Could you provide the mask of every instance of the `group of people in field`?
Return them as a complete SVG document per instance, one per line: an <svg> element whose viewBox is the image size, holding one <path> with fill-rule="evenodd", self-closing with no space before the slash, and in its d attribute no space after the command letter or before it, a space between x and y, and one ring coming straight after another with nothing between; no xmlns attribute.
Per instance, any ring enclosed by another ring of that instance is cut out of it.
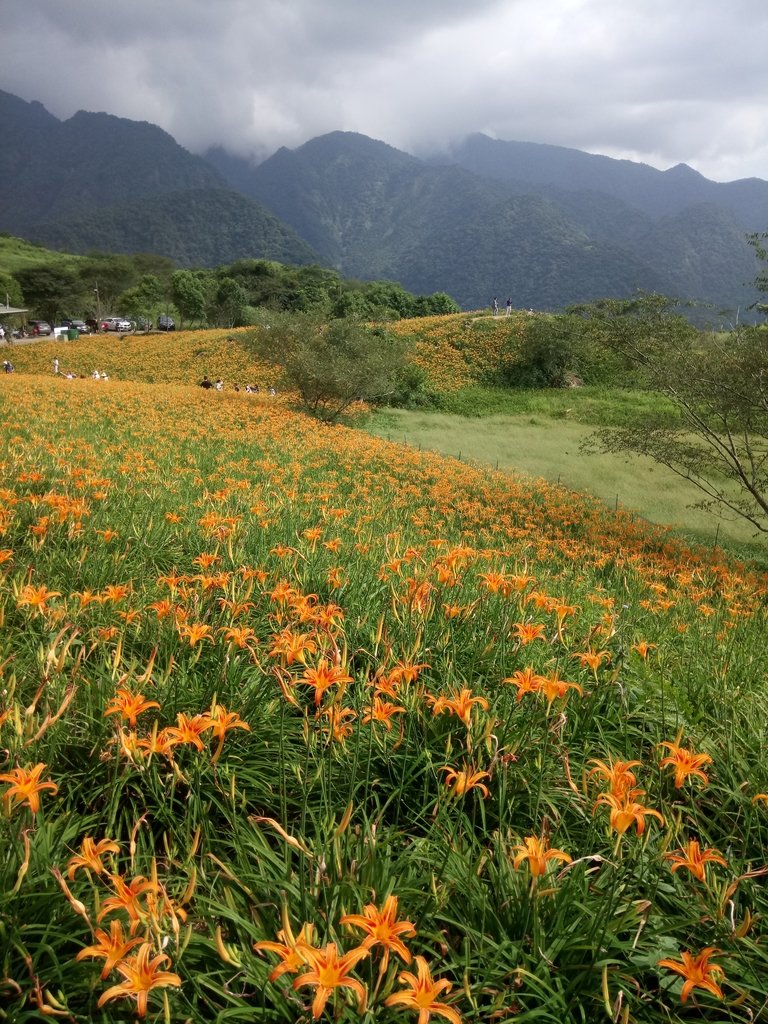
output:
<svg viewBox="0 0 768 1024"><path fill-rule="evenodd" d="M58 356L54 356L52 363L52 368L54 375L66 379L86 379L86 375L70 369L66 370L61 367ZM106 372L95 369L90 373L90 378L94 380L109 380L109 376Z"/></svg>
<svg viewBox="0 0 768 1024"><path fill-rule="evenodd" d="M224 382L221 378L217 378L215 382L210 380L207 374L203 378L198 385L205 390L212 389L219 391L225 390ZM237 383L232 387L235 392L255 393L254 394L260 393L260 386L247 384L243 386ZM276 395L276 389L271 386L265 392L272 396Z"/></svg>

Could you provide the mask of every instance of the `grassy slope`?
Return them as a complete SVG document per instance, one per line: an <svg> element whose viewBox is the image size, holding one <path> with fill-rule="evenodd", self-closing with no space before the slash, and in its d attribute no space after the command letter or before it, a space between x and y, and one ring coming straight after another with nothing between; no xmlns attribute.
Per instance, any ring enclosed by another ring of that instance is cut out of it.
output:
<svg viewBox="0 0 768 1024"><path fill-rule="evenodd" d="M262 397L116 379L119 373L147 378L150 348L93 338L112 353L115 378L105 383L53 380L48 368L51 345L28 348L45 373L1 378L0 632L0 741L9 766L41 763L59 791L45 791L39 817L23 806L0 818L0 976L11 1021L41 1019L48 992L77 1024L96 1019L96 1000L118 978L98 979L102 964L74 960L93 932L54 879L86 836L120 842L109 863L126 878L157 876L164 900L139 899L141 927L154 953L163 948L180 983L150 994L151 1016L176 1021L309 1019L310 990L267 978L277 958L253 950L284 927L313 923L319 945L332 941L350 951L363 937L339 919L393 893L415 927L406 944L455 988L439 994L470 1023L584 1024L616 1005L641 1024L701 1019L695 1004L680 1005L680 982L658 960L716 945L727 1005L697 989L706 1019L748 1023L763 1012L768 991L765 944L766 888L749 875L768 859L768 816L753 796L767 791L764 582L575 495L307 420ZM643 810L644 833L611 831L606 786L593 760L634 759ZM227 733L218 757L212 732L149 757L138 744L220 704L250 725ZM352 972L368 985L371 1019L393 1024L416 1017L385 1005L402 965L394 953L386 970L378 948ZM152 375L180 382L199 376L193 344L214 349L213 337L153 339ZM106 908L115 880L80 870L70 883L84 913L127 924L126 912ZM702 884L664 859L693 837L724 853ZM705 772L676 787L663 757L680 729L684 746L706 753ZM576 863L550 862L537 880L520 854L526 837L541 837ZM123 688L156 701L134 723L106 713ZM323 661L352 677L321 692L309 672ZM377 694L399 705L392 729L367 716ZM363 1016L339 993L323 1018L357 1024ZM489 788L458 794L446 784L466 766ZM514 683L530 669L553 684L552 698ZM285 656L285 632L310 646L298 661ZM464 689L476 700L463 719L448 706ZM129 1017L123 998L108 1005L108 1020ZM538 639L522 642L524 625L542 627ZM222 360L236 349L220 338Z"/></svg>
<svg viewBox="0 0 768 1024"><path fill-rule="evenodd" d="M636 512L652 522L668 525L704 543L749 544L755 531L746 523L722 521L711 513L689 507L700 499L699 492L669 470L647 458L583 453L579 447L592 433L591 426L542 411L532 414L494 415L478 419L449 414L387 409L377 413L368 426L374 434L446 454L560 483L575 490L591 493L612 507L619 505Z"/></svg>
<svg viewBox="0 0 768 1024"><path fill-rule="evenodd" d="M86 258L64 252L58 252L13 236L0 235L0 270L10 273L32 266L47 265L60 267L65 266L73 266Z"/></svg>

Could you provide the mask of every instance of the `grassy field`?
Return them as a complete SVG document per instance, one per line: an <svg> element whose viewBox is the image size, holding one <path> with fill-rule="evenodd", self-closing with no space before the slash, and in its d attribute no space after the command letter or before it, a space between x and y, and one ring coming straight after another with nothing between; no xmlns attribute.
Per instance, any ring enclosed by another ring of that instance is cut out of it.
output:
<svg viewBox="0 0 768 1024"><path fill-rule="evenodd" d="M0 270L11 273L33 266L46 265L50 266L73 267L79 262L83 262L86 258L63 252L57 252L13 236L0 234Z"/></svg>
<svg viewBox="0 0 768 1024"><path fill-rule="evenodd" d="M604 393L591 389L583 395L570 391L506 393L485 401L485 407L510 410L476 416L394 409L381 410L372 417L368 427L375 435L501 469L523 473L594 495L611 507L629 509L657 524L664 524L704 544L727 544L762 558L763 546L748 523L724 521L709 512L690 507L700 500L699 491L666 468L646 458L584 453L580 448L598 426L623 424L629 411L645 398L635 393ZM471 409L471 398L461 397L462 408Z"/></svg>
<svg viewBox="0 0 768 1024"><path fill-rule="evenodd" d="M423 417L423 429L460 442L461 461L399 443L404 417L376 421L397 443L343 426L327 427L292 410L286 396L234 392L234 381L270 382L245 333L219 331L30 345L13 349L17 373L0 377L0 1019L17 1024L40 1021L278 1022L544 1024L680 1024L694 1020L753 1024L768 1014L768 686L767 575L709 545L700 548L565 485L489 468L486 419L444 418ZM589 424L620 416L625 398L583 392L573 395L492 397L507 458L534 448L537 464L573 448ZM54 353L63 368L106 370L110 380L62 379L50 371ZM227 391L212 394L195 386L203 372L226 379ZM481 396L455 395L481 412Z"/></svg>

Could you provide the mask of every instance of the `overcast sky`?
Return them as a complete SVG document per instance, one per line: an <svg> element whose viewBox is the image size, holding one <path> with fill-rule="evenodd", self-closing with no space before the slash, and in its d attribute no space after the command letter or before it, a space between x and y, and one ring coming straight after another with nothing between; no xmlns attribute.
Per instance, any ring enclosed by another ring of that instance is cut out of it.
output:
<svg viewBox="0 0 768 1024"><path fill-rule="evenodd" d="M27 100L38 99L61 120L82 109L155 122L193 152L218 143L241 155L267 156L282 144L293 148L313 137L337 129L360 132L420 156L478 130L499 139L548 143L646 162L662 170L683 161L712 179L722 181L751 176L768 179L768 1L760 0L122 0L5 0L0 51L0 87Z"/></svg>

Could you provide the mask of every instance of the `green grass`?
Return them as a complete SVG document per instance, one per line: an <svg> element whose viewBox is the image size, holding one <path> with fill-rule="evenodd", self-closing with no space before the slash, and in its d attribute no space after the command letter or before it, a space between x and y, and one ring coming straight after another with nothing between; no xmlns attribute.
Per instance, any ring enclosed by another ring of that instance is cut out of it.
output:
<svg viewBox="0 0 768 1024"><path fill-rule="evenodd" d="M83 257L64 252L58 252L7 234L0 234L0 270L11 274L31 266L47 265L59 267L73 267L86 259Z"/></svg>
<svg viewBox="0 0 768 1024"><path fill-rule="evenodd" d="M561 484L578 491L591 493L611 507L633 510L653 523L668 525L689 538L702 543L726 545L752 557L763 558L763 547L755 541L753 529L745 521L727 522L703 510L690 507L702 498L696 488L650 458L583 453L580 445L593 434L592 425L620 425L640 402L650 403L650 397L634 392L600 393L590 392L507 392L509 413L472 418L453 414L389 409L376 412L367 428L376 435L440 453Z"/></svg>

